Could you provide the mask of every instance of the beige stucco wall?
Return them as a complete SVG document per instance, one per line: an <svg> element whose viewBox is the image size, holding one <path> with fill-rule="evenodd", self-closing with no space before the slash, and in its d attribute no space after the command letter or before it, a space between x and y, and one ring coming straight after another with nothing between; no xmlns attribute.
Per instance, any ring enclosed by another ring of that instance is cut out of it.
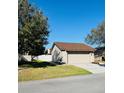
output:
<svg viewBox="0 0 124 93"><path fill-rule="evenodd" d="M58 58L59 58L61 54L60 55L61 52L59 48L57 47L55 46L57 45L55 45L52 50L51 53L52 57L52 61L55 61L56 62Z"/></svg>
<svg viewBox="0 0 124 93"><path fill-rule="evenodd" d="M94 53L90 53L90 62L95 62L95 58Z"/></svg>
<svg viewBox="0 0 124 93"><path fill-rule="evenodd" d="M55 45L53 48L51 53L52 57L52 61L56 62L60 59L62 59L62 63L63 62L67 63L67 52L66 51L62 51Z"/></svg>
<svg viewBox="0 0 124 93"><path fill-rule="evenodd" d="M66 63L67 63L67 52L66 51L62 51L63 60L62 61Z"/></svg>

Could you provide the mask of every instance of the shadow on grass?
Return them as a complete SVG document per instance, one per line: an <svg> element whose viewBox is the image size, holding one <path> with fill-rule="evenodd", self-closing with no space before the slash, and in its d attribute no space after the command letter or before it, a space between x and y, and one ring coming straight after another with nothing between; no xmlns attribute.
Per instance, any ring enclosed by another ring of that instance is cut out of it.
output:
<svg viewBox="0 0 124 93"><path fill-rule="evenodd" d="M50 66L63 65L61 63L57 63L49 62L34 62L24 61L20 61L22 62L18 62L18 66L20 67L27 68L31 67L36 68L42 67L43 68Z"/></svg>

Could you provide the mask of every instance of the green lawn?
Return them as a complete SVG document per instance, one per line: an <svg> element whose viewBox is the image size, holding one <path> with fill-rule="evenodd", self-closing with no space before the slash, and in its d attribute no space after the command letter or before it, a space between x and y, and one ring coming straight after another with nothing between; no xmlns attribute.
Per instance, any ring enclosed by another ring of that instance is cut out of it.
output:
<svg viewBox="0 0 124 93"><path fill-rule="evenodd" d="M18 74L19 72L18 77L19 81L23 81L34 80L40 80L52 78L63 77L68 76L79 75L83 75L90 74L92 73L84 69L80 68L70 65L59 65L57 66L48 66L44 68L28 68L20 70L19 70Z"/></svg>

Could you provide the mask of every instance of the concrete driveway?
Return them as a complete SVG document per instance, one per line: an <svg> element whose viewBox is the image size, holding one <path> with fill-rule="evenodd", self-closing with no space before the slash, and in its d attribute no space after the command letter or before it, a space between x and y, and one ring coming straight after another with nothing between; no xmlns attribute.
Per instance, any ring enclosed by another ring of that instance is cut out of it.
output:
<svg viewBox="0 0 124 93"><path fill-rule="evenodd" d="M95 73L104 73L105 71L105 67L103 66L101 66L97 64L87 63L83 63L85 64L71 64L78 67L83 68L90 71L90 72Z"/></svg>
<svg viewBox="0 0 124 93"><path fill-rule="evenodd" d="M68 77L62 78L53 79L43 80L34 81L24 82L19 83L18 90L19 88L19 93L105 93L105 80L104 73L100 74L93 74L89 75L75 76Z"/></svg>

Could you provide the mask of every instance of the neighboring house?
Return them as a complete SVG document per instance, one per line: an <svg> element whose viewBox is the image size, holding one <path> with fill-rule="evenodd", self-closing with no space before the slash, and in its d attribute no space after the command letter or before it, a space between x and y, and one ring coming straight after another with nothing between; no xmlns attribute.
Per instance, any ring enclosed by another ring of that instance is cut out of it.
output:
<svg viewBox="0 0 124 93"><path fill-rule="evenodd" d="M52 47L51 53L52 55L52 61L57 62L63 62L67 64L72 64L79 63L83 64L81 63L87 63L94 62L94 53L95 49L89 46L82 43L71 43L59 42L55 42Z"/></svg>

